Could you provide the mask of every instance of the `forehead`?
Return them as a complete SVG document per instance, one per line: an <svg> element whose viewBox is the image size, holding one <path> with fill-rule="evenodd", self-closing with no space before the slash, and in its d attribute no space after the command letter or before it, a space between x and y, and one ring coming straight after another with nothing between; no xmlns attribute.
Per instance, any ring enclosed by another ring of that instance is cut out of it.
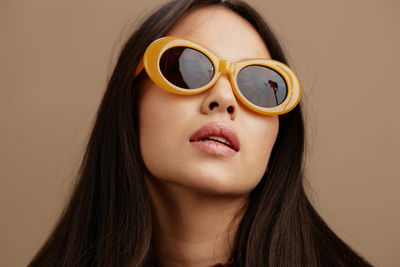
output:
<svg viewBox="0 0 400 267"><path fill-rule="evenodd" d="M249 22L232 11L221 7L205 7L196 10L188 14L176 23L166 35L185 38L196 42L211 50L220 58L232 61L237 61L248 58L271 58L268 49L260 36L254 28Z"/></svg>

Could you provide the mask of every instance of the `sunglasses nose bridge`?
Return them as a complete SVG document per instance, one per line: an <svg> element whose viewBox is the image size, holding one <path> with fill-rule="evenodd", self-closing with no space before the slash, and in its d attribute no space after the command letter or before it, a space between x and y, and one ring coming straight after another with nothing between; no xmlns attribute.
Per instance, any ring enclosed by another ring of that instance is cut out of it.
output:
<svg viewBox="0 0 400 267"><path fill-rule="evenodd" d="M232 73L233 67L233 66L232 62L231 62L224 60L220 60L219 65L219 72L225 72Z"/></svg>
<svg viewBox="0 0 400 267"><path fill-rule="evenodd" d="M234 72L235 64L232 62L225 60L221 60L219 61L218 72L219 72L218 76L225 72L227 72L229 77L229 82L230 82L232 87L234 86L232 82L233 77L232 76Z"/></svg>

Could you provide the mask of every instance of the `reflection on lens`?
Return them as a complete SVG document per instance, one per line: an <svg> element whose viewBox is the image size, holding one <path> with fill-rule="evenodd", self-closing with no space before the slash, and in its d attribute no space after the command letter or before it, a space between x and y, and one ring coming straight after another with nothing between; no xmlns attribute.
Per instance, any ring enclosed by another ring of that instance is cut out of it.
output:
<svg viewBox="0 0 400 267"><path fill-rule="evenodd" d="M161 72L166 79L173 84L178 87L186 89L196 89L205 85L210 82L214 74L214 68L212 63L208 57L199 51L185 47L175 47L167 50L161 57L159 64Z"/></svg>
<svg viewBox="0 0 400 267"><path fill-rule="evenodd" d="M280 104L285 100L287 93L287 86L285 81L279 73L272 69L265 66L257 65L251 65L241 69L237 77L237 83L240 90L244 97L254 104L258 106L267 108L274 107Z"/></svg>

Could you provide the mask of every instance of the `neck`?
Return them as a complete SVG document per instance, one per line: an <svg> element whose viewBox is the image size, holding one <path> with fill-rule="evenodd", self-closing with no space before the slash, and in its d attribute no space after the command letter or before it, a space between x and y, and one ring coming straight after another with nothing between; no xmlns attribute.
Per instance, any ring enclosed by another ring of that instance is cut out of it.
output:
<svg viewBox="0 0 400 267"><path fill-rule="evenodd" d="M158 265L162 267L166 266L173 267L198 267L211 266L217 263L226 263L231 258L234 248L235 237L238 225L243 215L241 209L247 202L247 196L223 196L197 192L192 189L171 183L165 183L151 177L146 177L146 181L149 191L152 205L153 219L153 244L157 257Z"/></svg>

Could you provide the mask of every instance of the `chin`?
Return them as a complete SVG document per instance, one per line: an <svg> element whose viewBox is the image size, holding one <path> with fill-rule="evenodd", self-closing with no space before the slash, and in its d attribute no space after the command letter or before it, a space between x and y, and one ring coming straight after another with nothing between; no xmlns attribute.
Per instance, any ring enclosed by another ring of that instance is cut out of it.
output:
<svg viewBox="0 0 400 267"><path fill-rule="evenodd" d="M207 171L209 172L199 172L193 173L189 175L185 175L180 181L176 181L174 182L199 193L213 195L241 196L248 194L256 185L249 180L241 178L236 175L229 174L225 173L221 174L214 172Z"/></svg>

